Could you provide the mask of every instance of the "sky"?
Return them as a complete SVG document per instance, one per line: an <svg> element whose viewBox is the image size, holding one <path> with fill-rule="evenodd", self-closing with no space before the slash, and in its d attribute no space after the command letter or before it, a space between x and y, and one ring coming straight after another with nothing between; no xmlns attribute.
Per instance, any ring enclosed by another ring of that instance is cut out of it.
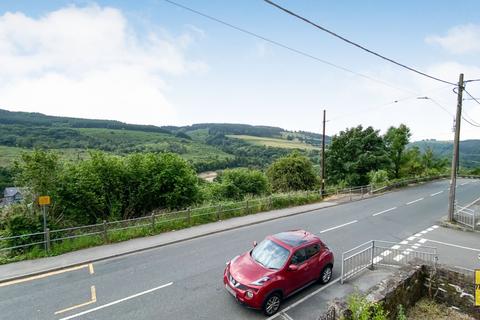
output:
<svg viewBox="0 0 480 320"><path fill-rule="evenodd" d="M179 3L317 58L306 57L177 7L163 0L50 1L2 0L0 8L0 108L15 111L39 112L51 115L120 120L128 123L161 125L189 125L195 123L214 122L277 126L287 129L321 132L323 109L327 112L327 135L333 135L355 125L372 126L383 133L390 127L404 123L412 129L412 140L430 139L452 140L453 115L456 109L456 96L451 85L425 78L366 53L274 8L261 0L174 0ZM480 79L480 1L466 0L456 5L447 0L355 1L276 0L282 5L350 39L393 59L450 82L457 83L460 72L467 79ZM480 105L471 99L463 101L465 116L480 123ZM480 128L462 122L461 139L480 139ZM467 83L467 91L480 98L480 81Z"/></svg>

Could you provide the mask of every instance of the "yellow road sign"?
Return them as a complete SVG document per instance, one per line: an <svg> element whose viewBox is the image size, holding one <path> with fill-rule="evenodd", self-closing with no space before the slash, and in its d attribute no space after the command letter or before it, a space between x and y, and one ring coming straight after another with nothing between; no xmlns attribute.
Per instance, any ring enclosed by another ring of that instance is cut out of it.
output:
<svg viewBox="0 0 480 320"><path fill-rule="evenodd" d="M41 205L50 205L51 201L50 196L39 196L38 199L38 204Z"/></svg>
<svg viewBox="0 0 480 320"><path fill-rule="evenodd" d="M480 307L480 269L476 269L478 270L475 270L475 306Z"/></svg>

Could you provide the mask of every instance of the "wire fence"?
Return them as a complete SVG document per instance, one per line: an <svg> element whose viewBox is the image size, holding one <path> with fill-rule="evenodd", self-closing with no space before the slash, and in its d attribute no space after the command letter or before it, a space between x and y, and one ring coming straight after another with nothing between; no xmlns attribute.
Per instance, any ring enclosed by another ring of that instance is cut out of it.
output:
<svg viewBox="0 0 480 320"><path fill-rule="evenodd" d="M51 230L47 227L44 232L15 235L0 238L0 256L16 255L34 249L42 249L49 253L54 246L68 245L73 240L84 241L83 247L131 239L135 237L156 234L166 231L182 229L187 227L270 210L311 203L321 200L327 197L334 197L336 201L348 201L360 199L392 188L419 182L437 179L444 176L404 180L382 187L368 185L346 188L326 188L323 193L319 190L311 191L300 191L273 195L266 197L254 198L243 201L191 208L169 212L153 213L149 215L130 219L111 221L104 221L95 224L79 226L71 226L59 229Z"/></svg>

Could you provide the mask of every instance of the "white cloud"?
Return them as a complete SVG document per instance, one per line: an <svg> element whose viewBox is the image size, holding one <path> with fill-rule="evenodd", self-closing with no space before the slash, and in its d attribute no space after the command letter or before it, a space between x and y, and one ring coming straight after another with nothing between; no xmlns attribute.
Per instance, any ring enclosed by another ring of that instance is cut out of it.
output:
<svg viewBox="0 0 480 320"><path fill-rule="evenodd" d="M454 27L449 30L445 36L430 36L426 38L426 42L429 43L438 44L445 49L450 52L455 54L480 53L480 25L468 24Z"/></svg>
<svg viewBox="0 0 480 320"><path fill-rule="evenodd" d="M0 17L0 64L2 68L0 75L0 107L12 110L38 111L49 114L116 119L127 122L138 123L164 124L172 121L175 116L175 110L164 95L168 88L163 80L166 75L180 76L193 72L204 72L208 67L202 62L188 60L185 56L186 49L200 37L204 36L203 31L189 25L184 33L177 37L173 37L163 30L158 31L151 30L141 35L135 32L119 9L92 5L85 7L72 6L57 10L39 18L28 17L22 13L6 13Z"/></svg>

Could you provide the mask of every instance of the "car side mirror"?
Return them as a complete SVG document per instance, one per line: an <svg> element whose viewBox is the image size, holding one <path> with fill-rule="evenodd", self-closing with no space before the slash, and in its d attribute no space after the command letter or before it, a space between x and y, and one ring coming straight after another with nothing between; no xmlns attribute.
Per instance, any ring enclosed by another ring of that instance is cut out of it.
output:
<svg viewBox="0 0 480 320"><path fill-rule="evenodd" d="M298 266L294 264L290 264L288 267L288 270L291 271L296 271L298 270Z"/></svg>
<svg viewBox="0 0 480 320"><path fill-rule="evenodd" d="M253 241L253 247L256 247L257 245L257 241Z"/></svg>

